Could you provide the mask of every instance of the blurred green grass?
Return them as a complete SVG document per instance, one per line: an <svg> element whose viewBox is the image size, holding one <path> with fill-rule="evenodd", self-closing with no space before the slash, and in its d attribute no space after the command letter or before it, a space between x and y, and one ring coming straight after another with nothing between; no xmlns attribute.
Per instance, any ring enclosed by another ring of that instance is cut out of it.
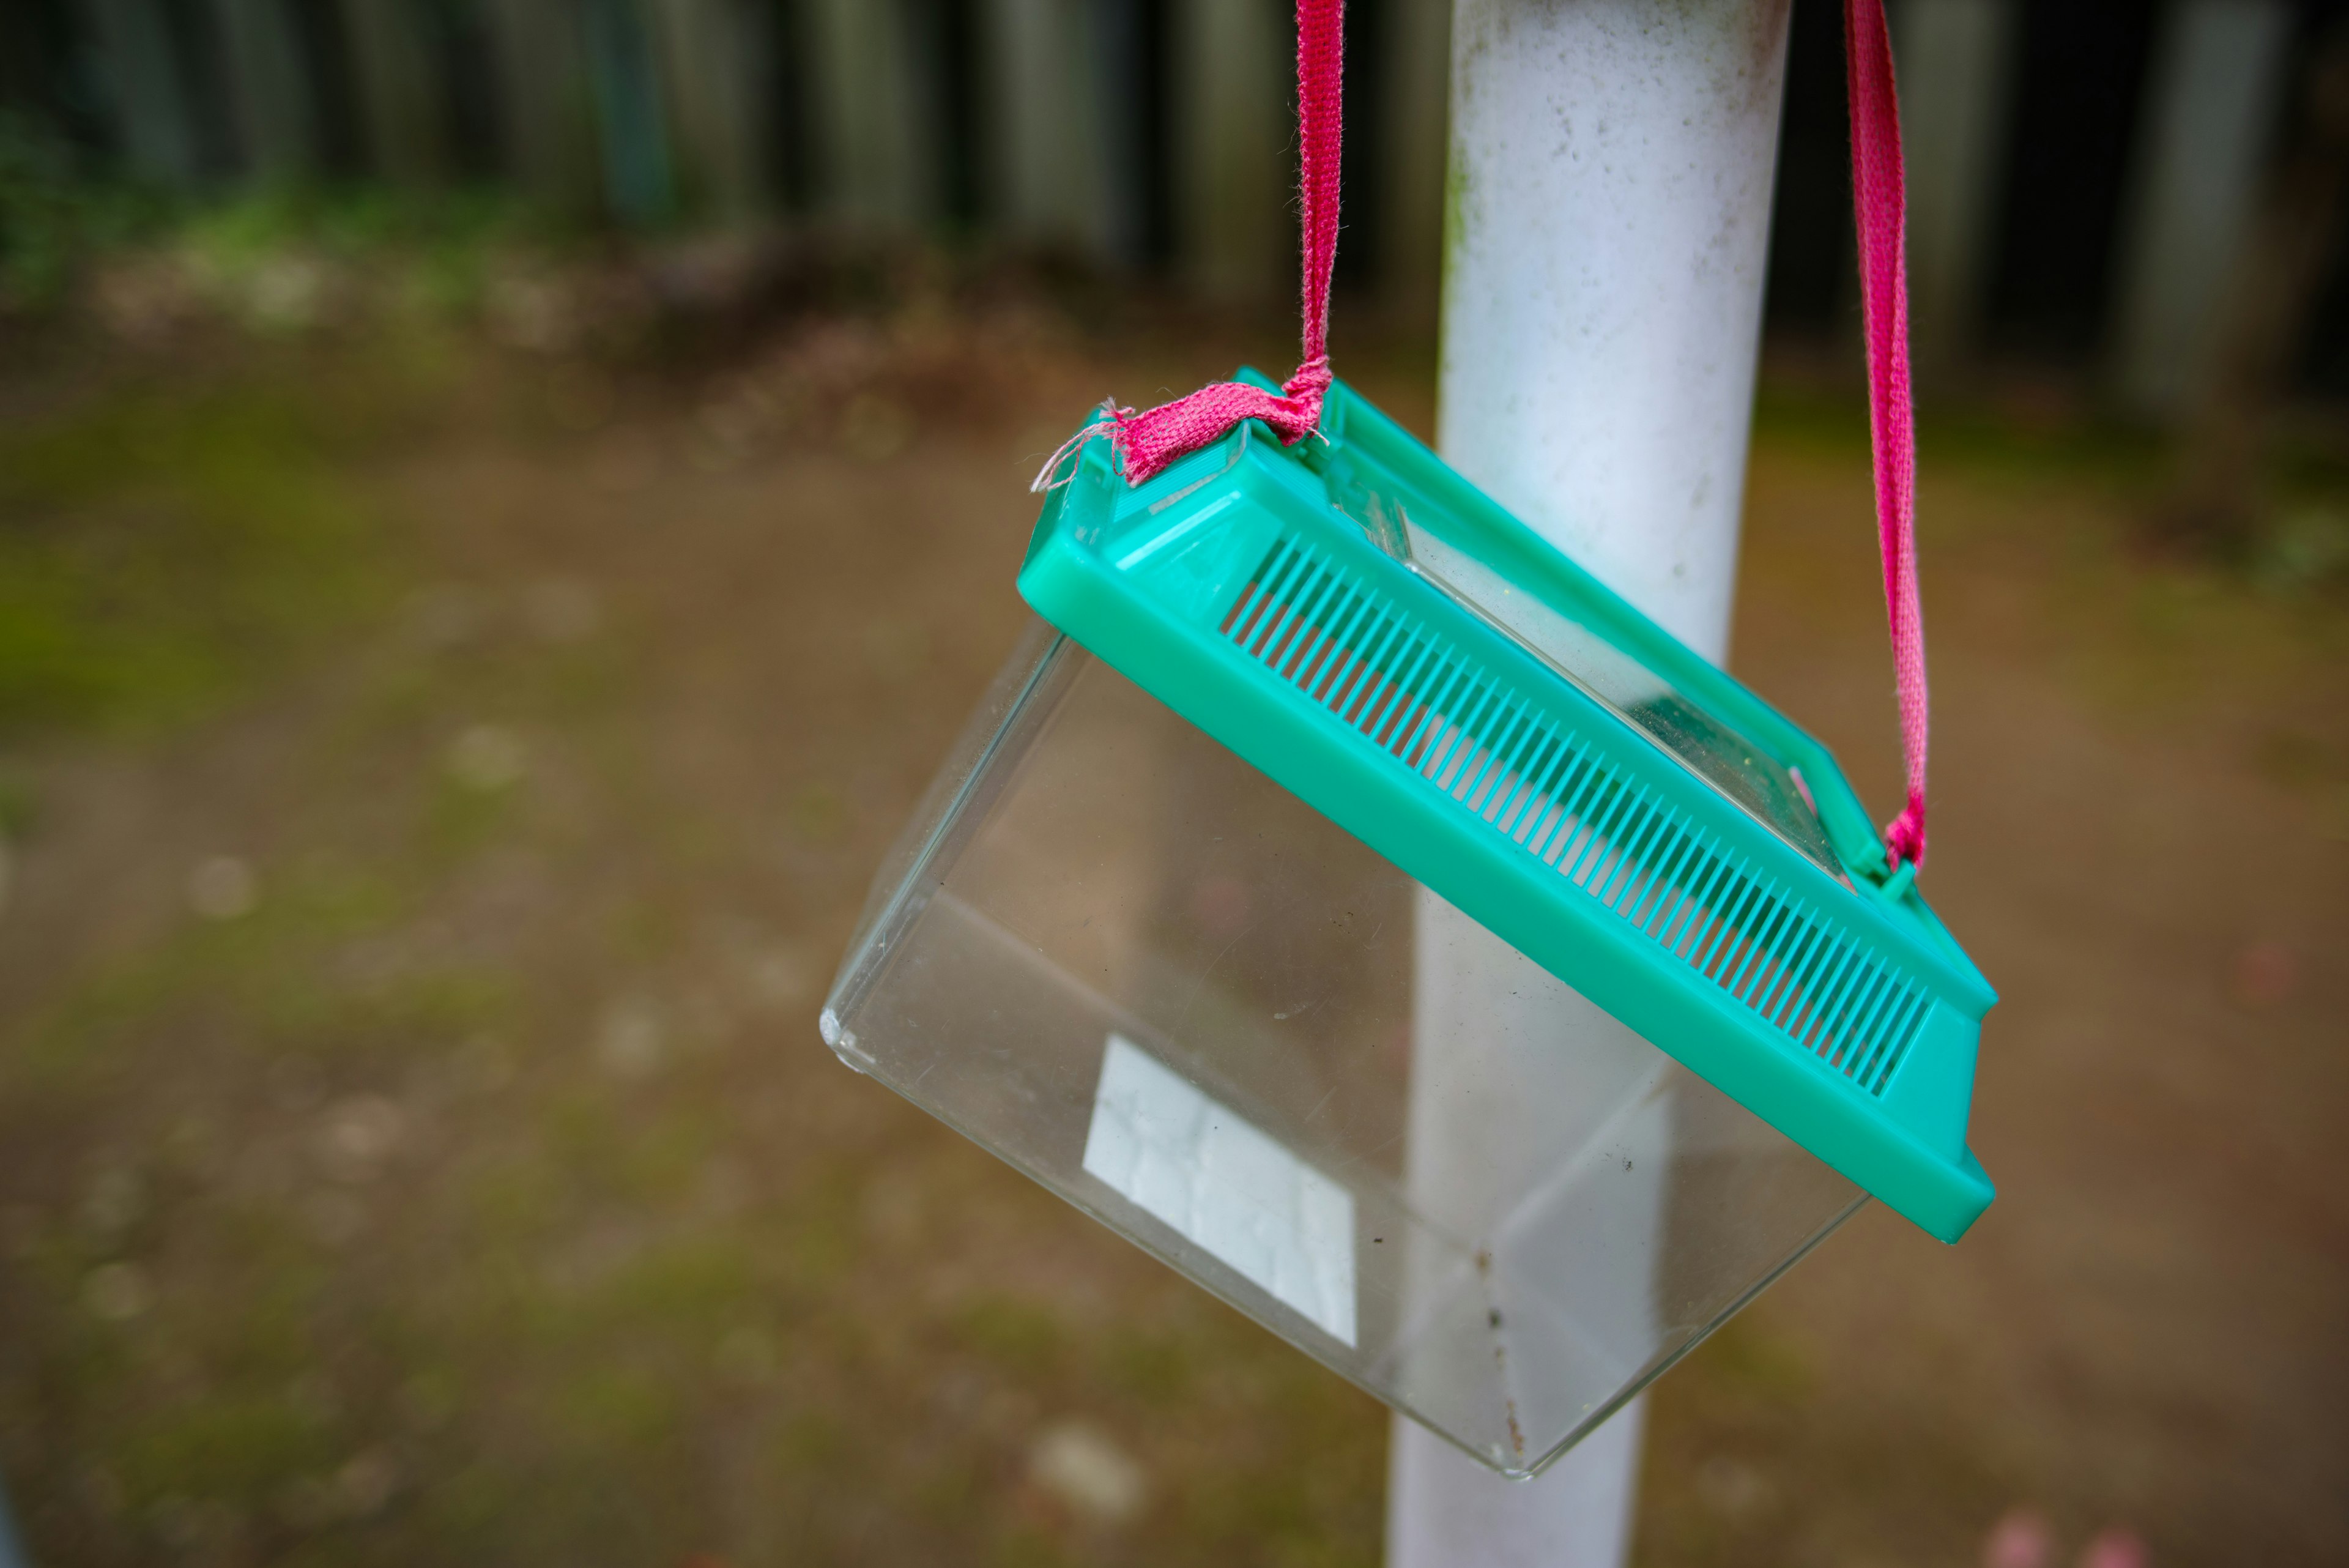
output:
<svg viewBox="0 0 2349 1568"><path fill-rule="evenodd" d="M0 437L0 732L63 726L114 730L188 722L275 670L308 638L382 606L388 587L381 533L364 499L345 482L339 467L370 422L342 396L318 394L296 375L208 388L146 387L118 390Z"/></svg>

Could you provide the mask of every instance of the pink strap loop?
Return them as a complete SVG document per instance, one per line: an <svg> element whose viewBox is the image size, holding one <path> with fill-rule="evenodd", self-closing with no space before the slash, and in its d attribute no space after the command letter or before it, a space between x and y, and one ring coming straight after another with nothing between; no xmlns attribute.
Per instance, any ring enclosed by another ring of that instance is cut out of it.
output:
<svg viewBox="0 0 2349 1568"><path fill-rule="evenodd" d="M1921 867L1926 853L1926 786L1929 726L1928 688L1914 542L1914 441L1905 265L1905 187L1894 63L1881 0L1847 0L1845 10L1853 179L1868 369L1873 464L1884 588L1897 679L1906 773L1906 806L1885 829L1889 860L1895 869L1906 862Z"/></svg>
<svg viewBox="0 0 2349 1568"><path fill-rule="evenodd" d="M1328 363L1327 334L1331 279L1339 228L1342 73L1342 0L1299 0L1297 6L1297 59L1302 220L1302 362L1278 395L1242 383L1216 383L1141 414L1117 417L1112 438L1123 458L1126 479L1133 484L1143 483L1179 457L1221 438L1233 425L1250 418L1262 419L1290 446L1316 431L1331 373Z"/></svg>
<svg viewBox="0 0 2349 1568"><path fill-rule="evenodd" d="M1882 0L1846 0L1845 14L1855 202L1869 374L1872 450L1883 577L1897 678L1907 777L1906 807L1885 829L1889 864L1921 866L1926 853L1925 811L1929 707L1914 545L1914 440L1908 341L1904 180L1894 67ZM1182 455L1217 440L1242 420L1260 419L1290 445L1315 432L1330 378L1327 340L1331 275L1339 227L1342 71L1342 0L1297 0L1297 26L1302 222L1302 363L1278 394L1239 383L1216 383L1138 415L1109 405L1109 419L1079 433L1078 441L1106 430L1122 456L1128 483L1143 483ZM1062 456L1057 453L1037 483L1047 486Z"/></svg>

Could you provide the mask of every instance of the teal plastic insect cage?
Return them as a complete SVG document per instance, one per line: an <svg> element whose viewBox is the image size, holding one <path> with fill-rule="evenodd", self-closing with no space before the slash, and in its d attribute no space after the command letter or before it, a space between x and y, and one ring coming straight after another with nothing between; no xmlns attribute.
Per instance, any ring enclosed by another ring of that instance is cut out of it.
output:
<svg viewBox="0 0 2349 1568"><path fill-rule="evenodd" d="M1134 483L1119 441L1076 441L1044 504L1018 584L1043 622L1011 660L884 871L821 1017L833 1050L1330 1366L1508 1475L1531 1474L1575 1443L1874 1196L1939 1239L1955 1241L1993 1195L1965 1142L1978 1033L1993 994L1888 851L1831 756L1794 724L1599 584L1340 382L1322 394L1313 437L1288 443L1255 418Z"/></svg>

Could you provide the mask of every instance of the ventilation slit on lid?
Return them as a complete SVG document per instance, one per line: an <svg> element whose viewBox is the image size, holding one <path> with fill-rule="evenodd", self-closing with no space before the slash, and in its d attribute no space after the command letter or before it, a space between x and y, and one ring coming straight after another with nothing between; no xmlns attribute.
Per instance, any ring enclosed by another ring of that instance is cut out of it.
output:
<svg viewBox="0 0 2349 1568"><path fill-rule="evenodd" d="M1642 908L1634 911L1634 920L1643 933L1660 940L1671 907L1682 889L1682 877L1692 857L1699 853L1700 837L1684 825L1678 826L1671 856L1652 880Z"/></svg>
<svg viewBox="0 0 2349 1568"><path fill-rule="evenodd" d="M1350 626L1342 651L1320 682L1317 698L1342 718L1356 686L1375 665L1383 645L1393 636L1397 623L1385 607L1366 597L1353 626Z"/></svg>
<svg viewBox="0 0 2349 1568"><path fill-rule="evenodd" d="M1274 585L1291 557L1284 551L1276 551L1251 583L1244 606L1228 635L1244 649L1251 642L1275 603Z"/></svg>
<svg viewBox="0 0 2349 1568"><path fill-rule="evenodd" d="M1331 619L1344 607L1345 593L1338 575L1329 572L1312 599L1300 611L1299 628L1278 670L1284 679L1301 689L1309 687L1310 672L1327 654L1332 643Z"/></svg>
<svg viewBox="0 0 2349 1568"><path fill-rule="evenodd" d="M1236 641L1240 640L1240 633L1237 629L1260 601L1263 580L1286 545L1284 542L1275 542L1246 581L1218 626L1219 632Z"/></svg>
<svg viewBox="0 0 2349 1568"><path fill-rule="evenodd" d="M1590 815L1591 828L1572 866L1561 868L1570 884L1587 888L1588 877L1607 852L1614 826L1630 805L1630 791L1620 780L1609 775Z"/></svg>
<svg viewBox="0 0 2349 1568"><path fill-rule="evenodd" d="M1642 807L1647 818L1624 856L1619 884L1603 899L1609 908L1628 919L1642 896L1659 845L1671 829L1673 819L1671 811L1660 802L1651 799Z"/></svg>
<svg viewBox="0 0 2349 1568"><path fill-rule="evenodd" d="M1472 811L1475 810L1472 797L1476 781L1483 776L1494 753L1486 742L1504 729L1510 697L1496 684L1487 687L1483 701L1471 720L1454 729L1446 776L1446 793Z"/></svg>
<svg viewBox="0 0 2349 1568"><path fill-rule="evenodd" d="M1394 628L1391 616L1376 601L1366 598L1346 632L1339 651L1317 683L1314 694L1318 701L1342 718L1354 687L1368 670L1374 670L1378 650Z"/></svg>
<svg viewBox="0 0 2349 1568"><path fill-rule="evenodd" d="M1799 983L1800 976L1819 940L1820 928L1816 921L1806 917L1800 921L1796 936L1771 986L1754 1000L1754 1009L1765 1021L1775 1025L1789 996Z"/></svg>
<svg viewBox="0 0 2349 1568"><path fill-rule="evenodd" d="M1813 940L1816 927L1809 911L1790 898L1787 906L1788 913L1768 959L1765 971L1750 989L1745 1004L1766 1020L1775 1009L1776 1002L1791 980L1795 967Z"/></svg>
<svg viewBox="0 0 2349 1568"><path fill-rule="evenodd" d="M1567 815L1566 792L1588 753L1578 743L1570 743L1563 747L1543 788L1543 806L1525 840L1525 847L1538 858L1542 857L1545 846Z"/></svg>
<svg viewBox="0 0 2349 1568"><path fill-rule="evenodd" d="M1462 803L1479 816L1484 816L1495 793L1510 775L1512 754L1525 742L1526 698L1513 698L1499 722L1485 731L1490 739L1481 757L1473 760L1471 776L1463 784Z"/></svg>
<svg viewBox="0 0 2349 1568"><path fill-rule="evenodd" d="M1277 669L1280 655L1296 628L1299 597L1309 591L1317 572L1309 560L1300 558L1274 595L1253 653L1262 663Z"/></svg>
<svg viewBox="0 0 2349 1568"><path fill-rule="evenodd" d="M1434 639L1431 638L1421 640L1411 667L1403 675L1384 684L1361 725L1376 743L1396 754L1405 754L1407 748L1395 742L1409 740L1408 732L1399 737L1395 732L1402 721L1425 691L1428 680L1442 679L1446 667L1441 663Z"/></svg>
<svg viewBox="0 0 2349 1568"><path fill-rule="evenodd" d="M1501 699L1496 686L1480 680L1472 685L1460 709L1465 719L1447 716L1443 737L1424 765L1424 771L1449 794L1463 767L1473 751L1475 726Z"/></svg>
<svg viewBox="0 0 2349 1568"><path fill-rule="evenodd" d="M1747 892L1728 925L1728 940L1723 943L1709 969L1709 977L1724 990L1731 989L1731 977L1751 948L1761 923L1761 914L1771 897L1769 885L1747 867Z"/></svg>
<svg viewBox="0 0 2349 1568"><path fill-rule="evenodd" d="M1265 658L1265 649L1285 623L1292 607L1294 592L1310 568L1310 562L1303 552L1292 549L1277 568L1274 576L1267 583L1264 594L1265 611L1257 620L1247 645L1248 652L1259 659Z"/></svg>
<svg viewBox="0 0 2349 1568"><path fill-rule="evenodd" d="M1472 706L1480 691L1465 667L1447 664L1444 667L1447 680L1442 696L1424 699L1420 717L1402 733L1400 751L1442 788L1440 774L1443 760L1448 754L1456 733L1450 716L1454 701Z"/></svg>
<svg viewBox="0 0 2349 1568"><path fill-rule="evenodd" d="M1351 657L1328 686L1322 700L1342 719L1351 722L1350 713L1359 689L1378 678L1390 644L1402 633L1402 618L1384 604L1366 595L1365 599L1371 618L1368 629L1354 639Z"/></svg>
<svg viewBox="0 0 2349 1568"><path fill-rule="evenodd" d="M1570 828L1553 864L1558 875L1572 884L1575 871L1602 831L1602 818L1614 804L1613 779L1601 764L1595 764Z"/></svg>
<svg viewBox="0 0 2349 1568"><path fill-rule="evenodd" d="M1378 737L1390 752L1415 768L1421 763L1427 726L1437 716L1438 691L1462 679L1432 632L1422 639L1410 669L1395 684L1394 700L1379 722Z"/></svg>
<svg viewBox="0 0 2349 1568"><path fill-rule="evenodd" d="M1555 732L1531 705L1521 722L1521 740L1515 748L1508 768L1490 795L1484 815L1495 830L1506 835L1526 800L1537 774L1546 764L1556 745Z"/></svg>
<svg viewBox="0 0 2349 1568"><path fill-rule="evenodd" d="M1744 958L1723 984L1733 998L1743 1001L1749 981L1758 981L1767 961L1766 955L1783 934L1789 913L1781 891L1772 887L1751 926L1753 935Z"/></svg>
<svg viewBox="0 0 2349 1568"><path fill-rule="evenodd" d="M1874 980L1861 1002L1856 1005L1837 1052L1837 1060L1847 1072L1856 1074L1867 1050L1873 1043L1881 1014L1895 993L1895 980L1889 971L1878 965Z"/></svg>
<svg viewBox="0 0 2349 1568"><path fill-rule="evenodd" d="M1375 744L1416 771L1423 763L1426 728L1432 714L1423 693L1415 681L1395 681L1383 695L1368 731Z"/></svg>
<svg viewBox="0 0 2349 1568"><path fill-rule="evenodd" d="M1643 789L1634 796L1630 811L1613 838L1608 856L1594 871L1588 887L1602 907L1612 909L1622 879L1635 865L1638 844L1651 825L1653 805Z"/></svg>
<svg viewBox="0 0 2349 1568"><path fill-rule="evenodd" d="M1834 988L1849 956L1849 947L1838 938L1825 944L1815 973L1806 978L1798 999L1784 1027L1789 1038L1807 1050L1806 1041L1817 1022L1826 994Z"/></svg>
<svg viewBox="0 0 2349 1568"><path fill-rule="evenodd" d="M1790 938L1794 919L1787 905L1779 904L1763 938L1756 942L1754 951L1731 992L1733 999L1752 1011L1759 993L1775 985L1779 971L1781 950Z"/></svg>
<svg viewBox="0 0 2349 1568"><path fill-rule="evenodd" d="M1280 624L1269 639L1263 661L1277 673L1287 674L1285 667L1311 634L1313 611L1332 581L1335 575L1309 562L1287 594Z"/></svg>
<svg viewBox="0 0 2349 1568"><path fill-rule="evenodd" d="M1534 810L1520 830L1519 844L1530 854L1540 859L1546 845L1565 814L1565 791L1582 758L1581 746L1568 739L1562 743L1547 770Z"/></svg>
<svg viewBox="0 0 2349 1568"><path fill-rule="evenodd" d="M1702 895L1694 902L1693 916L1675 952L1692 969L1702 969L1700 961L1723 915L1723 902L1735 895L1735 875L1725 846L1718 847Z"/></svg>
<svg viewBox="0 0 2349 1568"><path fill-rule="evenodd" d="M1532 799L1539 772L1547 766L1556 744L1553 733L1537 721L1529 720L1526 726L1527 739L1507 774L1495 789L1483 815L1495 831L1514 841L1516 822Z"/></svg>
<svg viewBox="0 0 2349 1568"><path fill-rule="evenodd" d="M1517 714L1505 710L1495 723L1486 728L1485 743L1472 754L1457 796L1471 813L1482 818L1493 790L1498 787L1507 770L1507 753L1517 739Z"/></svg>
<svg viewBox="0 0 2349 1568"><path fill-rule="evenodd" d="M1323 656L1299 684L1319 702L1360 653L1360 629L1364 618L1372 612L1371 597L1358 591L1350 591L1338 618L1325 642Z"/></svg>
<svg viewBox="0 0 2349 1568"><path fill-rule="evenodd" d="M1407 628L1399 624L1392 628L1374 661L1368 661L1343 695L1340 716L1350 727L1376 744L1375 722L1378 712L1399 685L1402 668L1416 654L1417 648Z"/></svg>
<svg viewBox="0 0 2349 1568"><path fill-rule="evenodd" d="M1407 650L1411 658L1408 667L1379 686L1359 725L1375 745L1415 766L1411 742L1421 720L1425 681L1442 677L1443 669L1436 661L1433 641L1417 641Z"/></svg>
<svg viewBox="0 0 2349 1568"><path fill-rule="evenodd" d="M1717 981L1721 989L1734 998L1750 967L1757 961L1776 909L1776 892L1766 883L1757 882L1757 898L1739 923L1736 939L1730 952L1725 955Z"/></svg>
<svg viewBox="0 0 2349 1568"><path fill-rule="evenodd" d="M1812 909L1646 786L1615 770L1587 739L1562 726L1535 691L1516 690L1318 552L1286 538L1271 545L1218 624L1227 641L1352 732L1709 981L1783 1038L1873 1095L1882 1093L1934 1002L1930 994L1840 932L1824 910Z"/></svg>
<svg viewBox="0 0 2349 1568"><path fill-rule="evenodd" d="M1692 852L1695 836L1691 823L1677 811L1670 811L1656 845L1647 857L1648 867L1637 900L1627 909L1626 918L1644 933L1651 935L1663 904L1677 882L1681 868Z"/></svg>
<svg viewBox="0 0 2349 1568"><path fill-rule="evenodd" d="M1503 812L1495 817L1495 826L1515 842L1522 844L1524 832L1531 826L1543 800L1542 783L1552 768L1565 742L1556 731L1543 731L1540 744L1529 761Z"/></svg>
<svg viewBox="0 0 2349 1568"><path fill-rule="evenodd" d="M1588 799L1603 770L1597 754L1587 748L1578 755L1576 774L1568 781L1564 792L1560 815L1550 842L1544 846L1540 858L1554 869L1562 867L1585 826L1584 815Z"/></svg>
<svg viewBox="0 0 2349 1568"><path fill-rule="evenodd" d="M1884 1041L1863 1069L1862 1085L1873 1093L1881 1093L1899 1064L1908 1042L1914 1036L1931 1003L1927 992L1913 987L1885 1033Z"/></svg>
<svg viewBox="0 0 2349 1568"><path fill-rule="evenodd" d="M1912 985L1902 985L1899 1001L1884 1020L1884 1028L1864 1064L1860 1063L1860 1084L1873 1091L1883 1088L1894 1054L1917 1025L1917 1009L1925 994Z"/></svg>
<svg viewBox="0 0 2349 1568"><path fill-rule="evenodd" d="M1797 1042L1803 1048L1815 1054L1823 1031L1826 1028L1843 992L1848 986L1857 969L1863 961L1857 950L1847 943L1839 944L1837 961L1814 995L1812 1007Z"/></svg>
<svg viewBox="0 0 2349 1568"><path fill-rule="evenodd" d="M1488 823L1497 825L1497 819L1521 787L1524 773L1546 738L1529 698L1522 701L1506 749L1496 754L1496 760L1480 791L1480 800L1475 805L1479 815Z"/></svg>
<svg viewBox="0 0 2349 1568"><path fill-rule="evenodd" d="M1703 879L1708 876L1714 862L1712 844L1701 835L1692 834L1691 857L1678 871L1657 919L1655 940L1667 951L1676 953L1681 933L1701 902L1699 896Z"/></svg>
<svg viewBox="0 0 2349 1568"><path fill-rule="evenodd" d="M1644 791L1626 791L1626 803L1608 834L1604 846L1593 859L1583 887L1602 908L1609 905L1609 890L1619 868L1628 862L1630 844L1644 826L1649 805Z"/></svg>
<svg viewBox="0 0 2349 1568"><path fill-rule="evenodd" d="M1852 975L1840 992L1821 1030L1814 1053L1822 1061L1834 1066L1839 1054L1839 1047L1851 1015L1857 1005L1873 986L1876 977L1875 966L1864 958L1856 965Z"/></svg>
<svg viewBox="0 0 2349 1568"><path fill-rule="evenodd" d="M1821 1054L1831 1064L1847 1071L1855 1064L1859 1025L1888 978L1882 968L1871 959L1861 982L1854 988L1838 1017L1830 1048Z"/></svg>
<svg viewBox="0 0 2349 1568"><path fill-rule="evenodd" d="M1709 851L1710 857L1701 877L1686 902L1683 918L1667 950L1692 968L1694 956L1718 915L1714 906L1715 894L1726 884L1727 864L1724 849L1716 840Z"/></svg>
<svg viewBox="0 0 2349 1568"><path fill-rule="evenodd" d="M1647 788L1643 786L1628 790L1629 805L1609 834L1607 849L1594 867L1585 886L1602 907L1611 909L1620 877L1633 863L1637 845L1649 826L1655 801Z"/></svg>
<svg viewBox="0 0 2349 1568"><path fill-rule="evenodd" d="M1822 926L1778 1010L1778 1015L1772 1020L1775 1026L1791 1037L1809 1004L1809 998L1837 950L1838 944L1833 933Z"/></svg>
<svg viewBox="0 0 2349 1568"><path fill-rule="evenodd" d="M1730 896L1704 945L1692 961L1698 972L1713 981L1739 941L1743 917L1759 891L1755 885L1741 869L1730 890Z"/></svg>
<svg viewBox="0 0 2349 1568"><path fill-rule="evenodd" d="M1866 1030L1890 980L1890 975L1878 965L1871 964L1868 979L1847 1010L1829 1060L1834 1064L1849 1071L1857 1067L1858 1051L1867 1037Z"/></svg>
<svg viewBox="0 0 2349 1568"><path fill-rule="evenodd" d="M1382 722L1386 749L1410 767L1426 776L1433 772L1432 753L1444 739L1445 721L1444 711L1416 682L1398 693L1397 701ZM1456 680L1448 665L1438 664L1435 678Z"/></svg>
<svg viewBox="0 0 2349 1568"><path fill-rule="evenodd" d="M1551 806L1541 826L1528 838L1526 847L1545 865L1553 865L1557 851L1574 829L1573 800L1591 771L1592 763L1588 748L1578 744L1568 751L1564 768L1551 788Z"/></svg>
<svg viewBox="0 0 2349 1568"><path fill-rule="evenodd" d="M1455 752L1458 765L1454 772L1454 797L1471 811L1476 811L1477 784L1487 776L1509 730L1517 697L1496 681L1491 684L1490 694L1473 723L1464 728L1463 743Z"/></svg>
<svg viewBox="0 0 2349 1568"><path fill-rule="evenodd" d="M1640 923L1640 912L1661 872L1661 862L1672 850L1678 827L1677 819L1668 805L1659 801L1652 804L1648 827L1629 857L1629 869L1609 904L1619 917L1636 926Z"/></svg>
<svg viewBox="0 0 2349 1568"><path fill-rule="evenodd" d="M1553 729L1542 729L1541 744L1525 763L1525 772L1517 780L1517 787L1505 812L1494 819L1494 826L1506 833L1513 844L1525 844L1525 835L1531 830L1550 798L1543 790L1543 784L1557 766L1557 756L1567 749L1567 739Z"/></svg>
<svg viewBox="0 0 2349 1568"><path fill-rule="evenodd" d="M1544 770L1536 797L1518 831L1519 842L1530 851L1538 854L1540 844L1563 807L1562 790L1582 752L1580 746L1563 732Z"/></svg>
<svg viewBox="0 0 2349 1568"><path fill-rule="evenodd" d="M1386 661L1392 657L1399 657L1403 649L1395 647L1398 639L1404 636L1402 618L1381 611L1382 618L1366 653L1341 680L1330 700L1331 707L1346 723L1358 727L1361 714L1385 679Z"/></svg>
<svg viewBox="0 0 2349 1568"><path fill-rule="evenodd" d="M1324 632L1320 618L1333 594L1339 591L1340 580L1337 572L1324 568L1309 586L1305 594L1299 598L1296 615L1283 650L1283 657L1273 664L1278 673L1293 681L1302 662L1319 643Z"/></svg>
<svg viewBox="0 0 2349 1568"><path fill-rule="evenodd" d="M1636 893L1629 897L1618 912L1641 934L1651 935L1654 915L1671 886L1676 868L1688 851L1691 839L1684 824L1676 815L1667 812L1654 848L1647 855Z"/></svg>
<svg viewBox="0 0 2349 1568"><path fill-rule="evenodd" d="M1725 843L1720 846L1716 868L1685 946L1684 958L1692 969L1702 971L1704 956L1743 890L1742 877L1730 849Z"/></svg>
<svg viewBox="0 0 2349 1568"><path fill-rule="evenodd" d="M1892 1019L1905 1007L1906 989L1897 976L1887 971L1885 982L1855 1032L1855 1045L1847 1071L1856 1081L1864 1081L1888 1037L1886 1032Z"/></svg>
<svg viewBox="0 0 2349 1568"><path fill-rule="evenodd" d="M1692 960L1695 968L1709 980L1714 979L1728 953L1733 947L1745 913L1759 893L1759 887L1741 867L1737 871L1720 919L1703 948Z"/></svg>
<svg viewBox="0 0 2349 1568"><path fill-rule="evenodd" d="M1260 565L1249 587L1245 613L1229 635L1244 647L1253 641L1278 604L1280 585L1300 559L1300 554L1285 542L1275 546Z"/></svg>
<svg viewBox="0 0 2349 1568"><path fill-rule="evenodd" d="M1682 956L1682 947L1695 923L1702 919L1706 891L1721 863L1716 843L1708 837L1699 839L1699 859L1683 873L1681 885L1675 891L1671 911L1658 936L1660 944L1675 957Z"/></svg>
<svg viewBox="0 0 2349 1568"><path fill-rule="evenodd" d="M1589 867L1593 855L1603 850L1608 824L1622 804L1623 791L1613 774L1602 772L1597 779L1587 807L1580 815L1577 837L1558 857L1557 870L1571 885L1578 885Z"/></svg>
<svg viewBox="0 0 2349 1568"><path fill-rule="evenodd" d="M1818 1054L1845 993L1855 981L1858 973L1865 966L1864 957L1856 946L1844 944L1842 958L1828 985L1825 988L1804 1034L1797 1041L1805 1049Z"/></svg>
<svg viewBox="0 0 2349 1568"><path fill-rule="evenodd" d="M1218 628L1226 636L1232 636L1235 628L1248 612L1257 600L1259 589L1257 580L1253 577L1243 586Z"/></svg>

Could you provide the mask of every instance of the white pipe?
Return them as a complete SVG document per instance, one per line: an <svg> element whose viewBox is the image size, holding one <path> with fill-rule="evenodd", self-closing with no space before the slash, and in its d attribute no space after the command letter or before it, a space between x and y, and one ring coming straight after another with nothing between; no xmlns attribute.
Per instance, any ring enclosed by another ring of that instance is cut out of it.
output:
<svg viewBox="0 0 2349 1568"><path fill-rule="evenodd" d="M1458 469L1689 644L1716 661L1725 657L1756 358L1790 0L1456 0L1438 443ZM1398 1417L1391 1458L1388 1562L1396 1568L1614 1568L1627 1558L1641 1416L1636 1403L1533 1482L1509 1483ZM1421 983L1453 989L1481 957L1463 950L1458 925L1422 908ZM1413 1149L1413 1173L1446 1167L1443 1150ZM1413 1074L1443 1072L1423 1034Z"/></svg>

